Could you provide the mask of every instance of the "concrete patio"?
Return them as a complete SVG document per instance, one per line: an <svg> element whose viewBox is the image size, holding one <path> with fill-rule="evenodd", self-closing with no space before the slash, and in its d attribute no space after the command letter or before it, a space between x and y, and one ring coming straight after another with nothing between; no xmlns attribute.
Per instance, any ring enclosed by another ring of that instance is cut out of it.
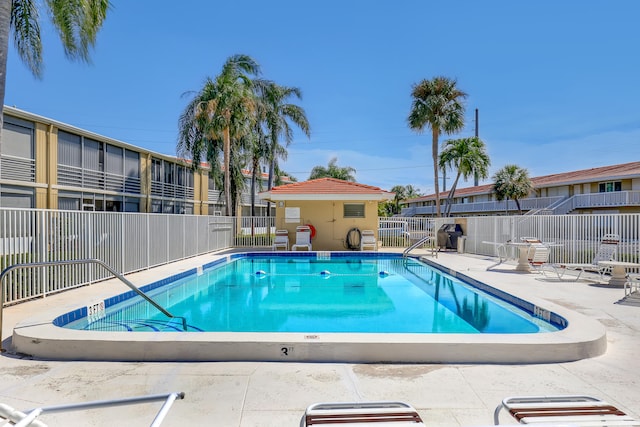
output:
<svg viewBox="0 0 640 427"><path fill-rule="evenodd" d="M10 337L15 324L54 307L63 312L106 292L128 290L120 282L108 281L9 307L4 309L3 347L10 349L0 357L0 401L22 410L39 406L179 391L187 393L185 399L175 402L162 426L297 426L306 407L313 402L327 401L403 400L417 408L428 426L478 426L492 424L493 409L505 396L527 394L589 394L610 402L640 420L640 368L640 307L618 303L624 296L624 290L586 281L568 282L542 278L540 274L515 272L509 264L488 272L485 268L494 263L494 259L451 253L439 253L437 262L520 297L542 299L578 312L602 323L607 329L608 350L603 356L568 363L535 365L468 365L301 363L219 362L180 363L76 362L37 360L27 356L12 353ZM41 416L41 420L51 425L129 426L149 425L160 404L143 405ZM207 255L129 275L128 279L139 285L211 261L216 255ZM501 421L512 425L513 421L503 414Z"/></svg>

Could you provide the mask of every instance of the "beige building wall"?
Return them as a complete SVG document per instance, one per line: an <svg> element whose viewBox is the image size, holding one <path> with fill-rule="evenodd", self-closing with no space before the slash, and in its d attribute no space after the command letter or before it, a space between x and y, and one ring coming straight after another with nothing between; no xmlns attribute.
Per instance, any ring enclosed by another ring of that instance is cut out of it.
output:
<svg viewBox="0 0 640 427"><path fill-rule="evenodd" d="M334 251L347 250L346 243L347 234L351 228L356 227L362 230L374 230L377 237L378 223L378 206L377 201L282 201L276 202L276 229L288 229L290 245L295 244L297 225L311 224L316 230L316 235L312 242L312 250L319 250ZM344 203L351 204L364 204L365 218L344 218ZM300 219L296 222L287 222L285 216L286 208L300 208Z"/></svg>
<svg viewBox="0 0 640 427"><path fill-rule="evenodd" d="M198 170L194 172L194 215L208 215L208 178L207 171L203 170Z"/></svg>
<svg viewBox="0 0 640 427"><path fill-rule="evenodd" d="M143 196L140 200L140 212L145 213L151 211L151 200L150 196L151 192L151 153L144 153L140 152L140 165L141 193Z"/></svg>
<svg viewBox="0 0 640 427"><path fill-rule="evenodd" d="M57 166L58 162L57 133L57 129L51 125L47 125L40 123L35 123L35 182L40 185L35 188L35 207L38 209L58 209L58 190L54 188L57 183Z"/></svg>
<svg viewBox="0 0 640 427"><path fill-rule="evenodd" d="M560 186L558 187L549 187L547 190L547 195L548 197L561 196L569 196L569 187L567 186Z"/></svg>

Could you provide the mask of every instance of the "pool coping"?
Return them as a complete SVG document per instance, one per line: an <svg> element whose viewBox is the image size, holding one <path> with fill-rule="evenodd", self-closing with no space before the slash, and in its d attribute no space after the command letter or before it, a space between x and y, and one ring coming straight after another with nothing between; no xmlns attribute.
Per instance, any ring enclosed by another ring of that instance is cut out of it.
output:
<svg viewBox="0 0 640 427"><path fill-rule="evenodd" d="M113 332L72 330L55 326L61 322L60 309L52 310L17 324L14 328L12 342L18 352L45 359L68 360L161 361L266 361L301 362L409 363L551 363L573 361L605 354L607 344L605 327L599 322L550 302L529 297L525 301L515 293L508 293L433 261L422 259L428 264L481 288L485 286L532 306L532 310L540 310L541 316L557 317L568 324L561 331L532 334L423 334L322 333L182 332ZM146 290L151 287L157 287L179 276L187 276L225 261L250 254L250 252L227 255L219 259L141 287ZM391 253L372 253L366 256L399 255ZM70 312L84 312L86 316L86 306ZM74 320L73 315L63 323Z"/></svg>

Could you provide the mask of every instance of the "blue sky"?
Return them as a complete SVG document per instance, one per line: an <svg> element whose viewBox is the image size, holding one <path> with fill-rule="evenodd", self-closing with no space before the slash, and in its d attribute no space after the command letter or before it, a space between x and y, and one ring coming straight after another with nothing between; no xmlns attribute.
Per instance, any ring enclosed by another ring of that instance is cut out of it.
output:
<svg viewBox="0 0 640 427"><path fill-rule="evenodd" d="M423 193L433 192L430 132L418 135L406 126L412 85L423 79L441 75L457 79L460 89L468 93L465 129L458 135L443 136L441 140L474 135L474 109L479 109L479 134L489 150L492 174L506 164L517 164L536 176L640 160L640 87L638 83L640 34L637 24L640 1L511 1L333 1L246 1L242 2L115 0L92 55L92 65L66 61L57 36L43 16L45 70L43 80L35 80L10 46L7 74L6 104L161 153L176 155L177 119L189 100L188 92L199 90L207 76L215 77L228 57L238 53L250 55L260 64L263 78L302 89L303 99L297 103L305 108L311 127L311 139L297 133L282 168L300 180L307 179L312 168L337 157L339 166L355 167L357 182L386 188L411 184Z"/></svg>

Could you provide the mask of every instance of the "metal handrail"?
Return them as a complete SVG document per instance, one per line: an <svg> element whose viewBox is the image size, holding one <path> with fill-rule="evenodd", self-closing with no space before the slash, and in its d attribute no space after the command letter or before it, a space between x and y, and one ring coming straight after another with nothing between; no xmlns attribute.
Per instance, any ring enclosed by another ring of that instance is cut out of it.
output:
<svg viewBox="0 0 640 427"><path fill-rule="evenodd" d="M410 251L422 245L428 241L430 240L434 240L434 237L430 235L427 235L403 251L403 257L407 257ZM432 251L432 255L436 256L437 258L437 250L435 245L431 247Z"/></svg>
<svg viewBox="0 0 640 427"><path fill-rule="evenodd" d="M66 265L92 264L97 264L101 266L122 282L165 315L171 318L182 319L183 330L187 332L187 327L186 318L179 316L175 316L161 306L132 283L114 269L104 262L98 259L81 259L79 260L63 260L43 262L16 264L6 267L0 274L0 352L3 351L2 342L3 309L4 303L4 293L3 280L6 275L10 272L17 269L33 269L42 267Z"/></svg>

